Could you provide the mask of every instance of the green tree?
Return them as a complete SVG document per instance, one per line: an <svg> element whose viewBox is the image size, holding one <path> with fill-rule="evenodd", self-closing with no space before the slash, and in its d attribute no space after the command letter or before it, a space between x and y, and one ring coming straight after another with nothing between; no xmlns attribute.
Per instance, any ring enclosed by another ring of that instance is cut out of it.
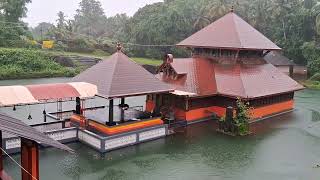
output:
<svg viewBox="0 0 320 180"><path fill-rule="evenodd" d="M48 34L49 31L55 27L53 24L45 22L40 22L42 23L39 23L36 27L31 29L31 32L34 38L37 39L42 40L48 38L47 34Z"/></svg>
<svg viewBox="0 0 320 180"><path fill-rule="evenodd" d="M31 37L31 36L30 32L29 32L26 24L19 20L25 16L27 11L26 4L31 2L31 0L1 0L0 3L0 46L25 46L26 42L20 37L25 36Z"/></svg>
<svg viewBox="0 0 320 180"><path fill-rule="evenodd" d="M80 8L75 12L77 12L74 18L75 24L77 27L77 32L83 34L97 38L104 34L105 32L106 26L105 28L106 21L106 17L102 7L100 1L94 0L82 0L80 3Z"/></svg>
<svg viewBox="0 0 320 180"><path fill-rule="evenodd" d="M0 6L0 12L3 16L6 21L11 22L19 22L20 18L24 17L25 16L27 11L26 4L30 3L32 1L30 0L2 0Z"/></svg>
<svg viewBox="0 0 320 180"><path fill-rule="evenodd" d="M58 15L57 24L57 28L61 29L65 28L66 22L66 17L62 11L59 11L57 15Z"/></svg>

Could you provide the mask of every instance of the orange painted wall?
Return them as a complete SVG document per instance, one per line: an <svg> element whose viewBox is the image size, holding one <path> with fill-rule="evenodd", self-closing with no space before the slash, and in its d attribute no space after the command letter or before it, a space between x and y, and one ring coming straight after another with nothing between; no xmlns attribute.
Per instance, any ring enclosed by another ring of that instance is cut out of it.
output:
<svg viewBox="0 0 320 180"><path fill-rule="evenodd" d="M202 108L186 111L179 109L175 109L175 115L176 119L181 119L189 121L192 121L208 117L212 114L210 113L213 112L217 114L219 116L223 116L225 113L226 108L223 107L213 106L212 107Z"/></svg>
<svg viewBox="0 0 320 180"><path fill-rule="evenodd" d="M151 100L147 100L146 103L146 111L149 112L153 112L155 107L155 102Z"/></svg>
<svg viewBox="0 0 320 180"><path fill-rule="evenodd" d="M221 117L225 115L226 108L222 107L214 106L210 107L202 108L186 111L179 109L175 109L175 115L176 119L191 121L197 120L208 117L210 116L210 112L212 112L216 113L219 117ZM251 113L252 113L252 119L256 119L264 117L270 115L293 109L294 105L294 101L290 99L290 101L283 102L271 105L263 106L265 107L254 108Z"/></svg>
<svg viewBox="0 0 320 180"><path fill-rule="evenodd" d="M185 111L181 109L175 108L174 111L175 119L180 120L185 120L186 118L186 112Z"/></svg>
<svg viewBox="0 0 320 180"><path fill-rule="evenodd" d="M271 105L263 106L265 107L254 108L252 112L252 118L255 119L261 118L266 116L290 110L294 108L294 100L290 100L290 101L283 102Z"/></svg>
<svg viewBox="0 0 320 180"><path fill-rule="evenodd" d="M89 120L89 127L93 128L99 131L108 135L113 135L134 130L141 129L154 126L161 125L163 124L163 122L160 118L156 118L154 119L139 121L132 123L125 124L113 126L111 127L105 125L91 120ZM82 116L77 115L73 115L70 119L72 121L80 123L80 124L83 123L84 119Z"/></svg>

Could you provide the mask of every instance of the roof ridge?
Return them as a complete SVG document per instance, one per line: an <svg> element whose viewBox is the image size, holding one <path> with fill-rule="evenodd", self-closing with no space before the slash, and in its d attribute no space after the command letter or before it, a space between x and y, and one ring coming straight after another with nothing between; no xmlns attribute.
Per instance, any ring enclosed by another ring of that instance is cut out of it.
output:
<svg viewBox="0 0 320 180"><path fill-rule="evenodd" d="M241 74L242 67L241 69L241 64L239 64L238 63L237 68L239 68L239 75L242 87L242 89L244 97L242 98L248 98L249 97L246 90L245 86L243 82L244 82L242 78L242 72Z"/></svg>
<svg viewBox="0 0 320 180"><path fill-rule="evenodd" d="M243 47L242 42L240 37L240 33L238 31L238 25L234 17L238 16L234 13L232 12L228 13L232 15L232 21L234 24L234 28L236 34L237 34L236 38L237 37L240 47Z"/></svg>
<svg viewBox="0 0 320 180"><path fill-rule="evenodd" d="M139 68L140 68L144 71L151 75L153 78L154 79L160 81L158 82L168 86L169 87L169 85L168 85L165 83L164 83L161 81L154 75L150 73L144 68L143 67L143 66L139 64L135 61L131 59L131 58L127 56L130 61L139 66Z"/></svg>
<svg viewBox="0 0 320 180"><path fill-rule="evenodd" d="M117 56L114 63L113 64L113 69L112 67L113 72L111 74L111 82L109 87L107 91L108 93L109 91L109 95L112 88L112 84L114 83L112 83L114 79L115 76L114 76L116 69L119 59L119 52L117 52L113 55L117 55Z"/></svg>

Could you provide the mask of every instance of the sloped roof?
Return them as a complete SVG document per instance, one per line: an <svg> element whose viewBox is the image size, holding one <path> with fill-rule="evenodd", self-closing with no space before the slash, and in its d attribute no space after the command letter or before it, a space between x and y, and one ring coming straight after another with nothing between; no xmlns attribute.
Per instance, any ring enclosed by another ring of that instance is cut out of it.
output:
<svg viewBox="0 0 320 180"><path fill-rule="evenodd" d="M239 97L249 99L295 91L298 90L303 89L303 86L299 84L288 76L280 72L277 68L270 64L257 64L253 65L239 64L225 65L216 63L210 59L200 58L186 58L182 59L174 59L172 66L173 67L179 66L181 68L183 67L187 74L175 80L164 75L158 74L158 78L171 85L177 90L197 94L193 96L204 96L217 95L217 94L234 97Z"/></svg>
<svg viewBox="0 0 320 180"><path fill-rule="evenodd" d="M269 50L280 50L280 48L249 24L232 11L221 18L204 28L177 44L177 46L194 47L215 48L238 49L246 49Z"/></svg>
<svg viewBox="0 0 320 180"><path fill-rule="evenodd" d="M169 92L174 90L171 87L164 83L158 80L154 75L150 73L141 66L136 63L120 51L118 51L112 55L107 59L102 61L83 72L77 76L73 78L73 81L79 81L91 83L97 85L98 89L98 95L102 96L106 98L116 98L120 97L141 95L145 94L154 93Z"/></svg>
<svg viewBox="0 0 320 180"><path fill-rule="evenodd" d="M285 66L296 65L291 61L290 60L290 59L283 55L279 52L271 51L271 52L267 54L264 58L267 62L275 66Z"/></svg>
<svg viewBox="0 0 320 180"><path fill-rule="evenodd" d="M64 100L77 97L83 98L87 98L94 97L97 93L97 89L96 85L91 84L82 82L77 82L73 83L66 83L46 84L30 85L22 86L16 85L18 86L0 86L0 106L8 106L28 104L32 104L41 103L41 101L56 101L60 99Z"/></svg>
<svg viewBox="0 0 320 180"><path fill-rule="evenodd" d="M63 150L70 152L74 152L72 149L67 146L62 144L59 142L51 138L35 129L30 126L26 125L26 124L19 120L6 115L7 114L0 113L0 130L7 132L11 134L17 135L17 136L32 140L39 143L54 147Z"/></svg>

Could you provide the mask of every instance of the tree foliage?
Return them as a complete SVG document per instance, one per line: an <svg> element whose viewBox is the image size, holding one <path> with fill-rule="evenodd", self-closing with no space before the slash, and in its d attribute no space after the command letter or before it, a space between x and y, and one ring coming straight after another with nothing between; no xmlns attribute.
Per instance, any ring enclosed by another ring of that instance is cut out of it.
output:
<svg viewBox="0 0 320 180"><path fill-rule="evenodd" d="M25 16L26 14L27 9L26 8L26 4L31 2L31 0L1 0L0 3L0 46L22 46L22 47L26 46L26 44L22 37L23 36L27 37L25 36L31 37L31 36L30 32L29 32L26 24L21 21L21 18Z"/></svg>
<svg viewBox="0 0 320 180"><path fill-rule="evenodd" d="M106 16L99 0L81 0L81 1L74 17L67 18L62 11L58 13L56 25L52 28L47 28L50 24L41 24L33 30L35 38L39 38L39 29L47 29L44 38L54 39L61 49L78 51L100 49L108 51L112 51L115 42L119 41L124 43L125 51L131 55L160 58L166 53L172 53L176 56L188 56L188 53L182 49L170 46L139 46L139 44L146 45L173 45L177 43L226 14L233 6L235 12L278 45L283 49L285 55L298 64L307 65L311 68L311 73L317 72L320 59L319 43L320 29L320 3L316 0L204 0L165 0L162 2L151 4L139 9L131 18L124 14L118 14L112 17L106 17ZM21 36L30 36L24 24L19 20L26 14L26 5L31 0L1 0L0 5L0 38L7 40L5 41L0 41L1 46L9 45L22 39Z"/></svg>

